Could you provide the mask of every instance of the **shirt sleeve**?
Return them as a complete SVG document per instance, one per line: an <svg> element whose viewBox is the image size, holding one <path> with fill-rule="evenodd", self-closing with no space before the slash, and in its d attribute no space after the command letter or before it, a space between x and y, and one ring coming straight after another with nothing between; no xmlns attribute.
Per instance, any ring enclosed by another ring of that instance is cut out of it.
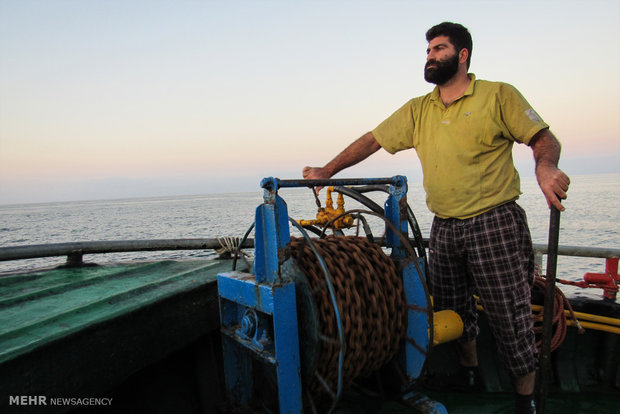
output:
<svg viewBox="0 0 620 414"><path fill-rule="evenodd" d="M504 83L500 85L499 95L502 118L506 127L510 134L512 139L520 143L528 144L533 136L542 129L549 127L514 86Z"/></svg>
<svg viewBox="0 0 620 414"><path fill-rule="evenodd" d="M412 99L396 111L375 128L372 133L379 144L387 151L393 154L399 151L411 148L413 147L413 138L414 126L413 108L416 100Z"/></svg>

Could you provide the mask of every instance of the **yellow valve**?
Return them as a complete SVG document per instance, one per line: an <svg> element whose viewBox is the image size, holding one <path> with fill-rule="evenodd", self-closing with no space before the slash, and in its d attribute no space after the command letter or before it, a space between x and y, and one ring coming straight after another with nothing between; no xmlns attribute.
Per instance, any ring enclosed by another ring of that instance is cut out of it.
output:
<svg viewBox="0 0 620 414"><path fill-rule="evenodd" d="M433 319L433 344L434 346L457 339L463 334L463 322L459 315L454 310L441 310L443 311L434 312Z"/></svg>
<svg viewBox="0 0 620 414"><path fill-rule="evenodd" d="M302 226L315 225L324 226L337 216L345 213L344 204L344 198L342 194L338 192L337 203L337 208L333 209L333 202L332 197L333 187L328 187L326 193L326 198L325 207L319 207L317 213L315 220L300 220L299 223ZM330 228L337 229L349 228L353 226L354 219L351 215L347 214L331 223Z"/></svg>

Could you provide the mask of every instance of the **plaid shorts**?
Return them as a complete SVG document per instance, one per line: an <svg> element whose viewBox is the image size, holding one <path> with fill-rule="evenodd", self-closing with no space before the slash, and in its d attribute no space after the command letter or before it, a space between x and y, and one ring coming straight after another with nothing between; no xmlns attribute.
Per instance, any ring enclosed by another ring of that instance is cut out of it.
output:
<svg viewBox="0 0 620 414"><path fill-rule="evenodd" d="M432 225L429 248L430 289L434 297L435 310L452 309L460 315L464 323L464 332L459 341L470 341L478 336L477 314L473 293L478 294L487 315L501 357L507 370L514 376L522 376L535 371L537 354L535 343L531 310L531 287L534 275L534 254L525 212L513 201L469 219L443 219L435 217Z"/></svg>

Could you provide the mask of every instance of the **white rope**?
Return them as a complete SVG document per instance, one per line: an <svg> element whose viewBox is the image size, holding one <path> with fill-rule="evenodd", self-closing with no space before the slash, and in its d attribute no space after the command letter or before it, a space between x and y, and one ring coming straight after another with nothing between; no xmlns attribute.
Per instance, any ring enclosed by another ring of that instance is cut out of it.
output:
<svg viewBox="0 0 620 414"><path fill-rule="evenodd" d="M242 239L239 237L224 236L226 237L217 237L216 239L221 247L218 249L216 249L216 253L221 256L227 253L234 255L236 252L240 244ZM240 249L240 253L244 256L249 257L249 254Z"/></svg>

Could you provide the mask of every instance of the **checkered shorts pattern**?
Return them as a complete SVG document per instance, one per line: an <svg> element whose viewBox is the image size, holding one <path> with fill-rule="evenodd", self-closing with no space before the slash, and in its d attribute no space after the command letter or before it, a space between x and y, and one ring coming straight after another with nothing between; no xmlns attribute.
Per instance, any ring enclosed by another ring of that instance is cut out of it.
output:
<svg viewBox="0 0 620 414"><path fill-rule="evenodd" d="M534 275L534 254L525 212L513 201L466 220L435 218L432 225L429 249L430 290L433 295L435 310L452 309L460 315L464 323L464 332L459 341L470 341L478 336L477 314L473 293L478 294L486 313L504 365L513 376L522 376L534 371L537 355L532 327L533 323L531 312L531 287Z"/></svg>

